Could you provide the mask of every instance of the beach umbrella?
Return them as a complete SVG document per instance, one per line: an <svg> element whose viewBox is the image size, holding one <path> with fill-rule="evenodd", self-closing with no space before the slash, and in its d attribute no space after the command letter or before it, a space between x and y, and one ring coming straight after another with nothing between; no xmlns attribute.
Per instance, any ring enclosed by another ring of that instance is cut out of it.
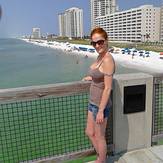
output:
<svg viewBox="0 0 163 163"><path fill-rule="evenodd" d="M132 52L130 51L132 50L128 49L126 50L127 54L130 54Z"/></svg>
<svg viewBox="0 0 163 163"><path fill-rule="evenodd" d="M91 48L89 49L88 50L88 51L94 53L95 51L95 49Z"/></svg>
<svg viewBox="0 0 163 163"><path fill-rule="evenodd" d="M122 54L125 54L125 49L123 49L121 50Z"/></svg>
<svg viewBox="0 0 163 163"><path fill-rule="evenodd" d="M146 57L150 57L149 54L150 54L149 51L147 51L145 52L146 56Z"/></svg>
<svg viewBox="0 0 163 163"><path fill-rule="evenodd" d="M140 55L138 56L143 56L144 51L143 53L143 51L139 51L139 53Z"/></svg>
<svg viewBox="0 0 163 163"><path fill-rule="evenodd" d="M114 52L114 48L112 46L110 49L109 47L109 52L113 53Z"/></svg>
<svg viewBox="0 0 163 163"><path fill-rule="evenodd" d="M85 47L80 47L78 48L82 51L87 51L89 49Z"/></svg>
<svg viewBox="0 0 163 163"><path fill-rule="evenodd" d="M134 49L132 52L133 57L137 51L137 50Z"/></svg>
<svg viewBox="0 0 163 163"><path fill-rule="evenodd" d="M160 59L163 59L163 52L160 52Z"/></svg>

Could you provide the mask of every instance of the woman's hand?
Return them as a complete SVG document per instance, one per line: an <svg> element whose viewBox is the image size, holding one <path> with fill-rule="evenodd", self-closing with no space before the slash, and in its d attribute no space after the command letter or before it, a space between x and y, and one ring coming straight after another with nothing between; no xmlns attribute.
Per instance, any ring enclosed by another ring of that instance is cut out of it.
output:
<svg viewBox="0 0 163 163"><path fill-rule="evenodd" d="M103 123L104 119L104 114L102 110L100 111L98 111L96 118L96 123L98 124Z"/></svg>
<svg viewBox="0 0 163 163"><path fill-rule="evenodd" d="M82 81L91 81L92 79L92 77L91 76L87 76L83 78Z"/></svg>

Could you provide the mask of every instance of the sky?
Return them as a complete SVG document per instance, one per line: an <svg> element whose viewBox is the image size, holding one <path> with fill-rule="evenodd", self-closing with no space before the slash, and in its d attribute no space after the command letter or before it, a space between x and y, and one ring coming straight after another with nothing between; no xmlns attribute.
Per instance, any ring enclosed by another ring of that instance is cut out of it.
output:
<svg viewBox="0 0 163 163"><path fill-rule="evenodd" d="M15 37L25 35L30 35L33 27L37 27L41 28L41 33L45 34L49 33L58 34L59 29L58 28L58 13L64 12L67 9L71 7L78 7L83 9L84 19L84 34L86 35L90 33L90 0L0 0L0 5L2 9L2 16L0 22L0 38L11 37ZM119 7L119 10L124 10L140 6L141 5L148 4L152 4L155 6L160 6L162 0L117 0L117 3Z"/></svg>

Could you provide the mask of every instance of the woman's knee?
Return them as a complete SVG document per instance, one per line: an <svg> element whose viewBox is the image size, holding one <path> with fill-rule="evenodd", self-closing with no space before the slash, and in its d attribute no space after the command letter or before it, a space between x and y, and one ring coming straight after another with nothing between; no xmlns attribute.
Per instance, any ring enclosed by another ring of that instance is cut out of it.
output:
<svg viewBox="0 0 163 163"><path fill-rule="evenodd" d="M94 137L95 135L94 131L89 129L87 129L86 128L85 133L88 137Z"/></svg>

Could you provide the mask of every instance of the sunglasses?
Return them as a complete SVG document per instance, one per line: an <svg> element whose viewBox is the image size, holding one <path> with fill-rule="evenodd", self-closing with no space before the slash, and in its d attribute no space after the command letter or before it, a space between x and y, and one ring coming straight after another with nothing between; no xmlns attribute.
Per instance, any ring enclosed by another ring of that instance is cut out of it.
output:
<svg viewBox="0 0 163 163"><path fill-rule="evenodd" d="M95 47L97 45L95 44L102 45L104 44L104 40L97 40L99 41L94 42L96 41L91 41L91 43L90 44Z"/></svg>

